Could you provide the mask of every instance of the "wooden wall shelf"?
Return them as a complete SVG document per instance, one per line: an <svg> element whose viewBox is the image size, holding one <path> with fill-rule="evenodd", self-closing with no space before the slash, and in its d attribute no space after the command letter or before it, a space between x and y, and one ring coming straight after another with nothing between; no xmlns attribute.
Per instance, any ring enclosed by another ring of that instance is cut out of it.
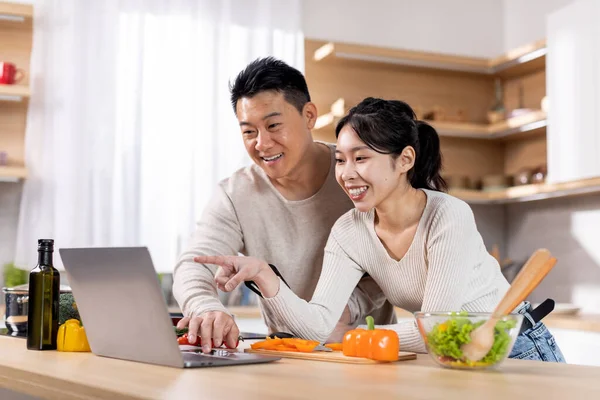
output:
<svg viewBox="0 0 600 400"><path fill-rule="evenodd" d="M459 198L471 204L504 204L540 200L551 198L574 196L595 193L600 193L600 177L581 180L552 184L537 184L518 186L513 187L500 191L487 192L472 190L450 190L449 194Z"/></svg>
<svg viewBox="0 0 600 400"><path fill-rule="evenodd" d="M30 91L29 87L20 85L4 85L0 84L0 101L21 101L30 97Z"/></svg>
<svg viewBox="0 0 600 400"><path fill-rule="evenodd" d="M22 167L8 166L0 166L0 182L16 182L27 177L27 172L26 168Z"/></svg>
<svg viewBox="0 0 600 400"><path fill-rule="evenodd" d="M504 121L492 124L486 124L437 121L426 121L435 128L440 136L451 137L458 137L472 139L515 139L525 135L533 134L544 131L547 125L547 115L542 111L532 111L530 113L508 119ZM338 122L332 117L330 122L316 130L333 138L335 125Z"/></svg>
<svg viewBox="0 0 600 400"><path fill-rule="evenodd" d="M379 47L345 43L339 43L329 42L318 48L314 53L313 60L319 62L331 62L358 61L411 66L435 69L460 71L478 73L484 74L490 71L489 63L488 59L461 56L437 54L424 52Z"/></svg>
<svg viewBox="0 0 600 400"><path fill-rule="evenodd" d="M542 111L533 111L533 112L516 117L511 118L505 121L491 124L460 123L437 121L428 121L436 130L440 136L463 137L477 139L492 139L503 138L523 133L537 131L546 127L546 114Z"/></svg>
<svg viewBox="0 0 600 400"><path fill-rule="evenodd" d="M540 70L545 69L545 58L547 51L546 40L544 39L512 50L497 58L489 60L489 65L493 74L503 78L512 78L518 76L522 76Z"/></svg>
<svg viewBox="0 0 600 400"><path fill-rule="evenodd" d="M339 62L358 61L410 66L424 68L465 72L497 76L504 78L509 78L530 73L545 68L546 40L541 40L529 45L518 48L492 59L441 54L379 47L345 43L328 42L319 47L314 53L312 59L317 62Z"/></svg>
<svg viewBox="0 0 600 400"><path fill-rule="evenodd" d="M0 21L4 20L9 21L19 22L23 22L27 20L31 20L33 17L33 8L31 5L12 3L1 2L0 5Z"/></svg>

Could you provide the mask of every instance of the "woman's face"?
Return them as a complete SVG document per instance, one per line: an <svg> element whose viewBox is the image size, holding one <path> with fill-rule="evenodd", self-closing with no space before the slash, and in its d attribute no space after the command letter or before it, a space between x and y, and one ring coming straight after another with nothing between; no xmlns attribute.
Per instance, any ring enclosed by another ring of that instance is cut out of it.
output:
<svg viewBox="0 0 600 400"><path fill-rule="evenodd" d="M406 164L405 150L395 161L391 155L379 153L369 148L358 136L350 125L345 125L341 130L338 136L336 150L336 178L341 187L345 190L357 209L364 212L378 206L387 199L395 191L405 189L406 181L406 173L414 163ZM407 147L409 154L412 150L411 146Z"/></svg>

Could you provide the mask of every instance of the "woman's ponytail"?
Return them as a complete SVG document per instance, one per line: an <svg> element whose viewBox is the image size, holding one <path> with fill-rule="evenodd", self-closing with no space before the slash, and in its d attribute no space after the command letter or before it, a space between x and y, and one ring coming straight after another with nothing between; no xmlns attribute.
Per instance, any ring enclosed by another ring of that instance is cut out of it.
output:
<svg viewBox="0 0 600 400"><path fill-rule="evenodd" d="M410 181L411 185L415 188L421 188L445 192L447 189L447 184L440 174L442 163L442 159L439 136L433 127L424 121L416 121L418 133L418 140L419 144L415 164Z"/></svg>

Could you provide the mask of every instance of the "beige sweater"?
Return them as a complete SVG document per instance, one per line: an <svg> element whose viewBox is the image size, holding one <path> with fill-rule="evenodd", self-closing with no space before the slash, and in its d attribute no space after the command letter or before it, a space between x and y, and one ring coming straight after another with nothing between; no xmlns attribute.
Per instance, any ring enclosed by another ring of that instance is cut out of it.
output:
<svg viewBox="0 0 600 400"><path fill-rule="evenodd" d="M287 201L274 187L262 169L255 165L241 169L220 183L211 201L205 209L187 249L182 255L175 266L173 292L175 298L185 315L196 315L213 310L228 312L218 299L214 278L217 266L196 264L192 257L199 255L236 255L240 253L262 259L276 266L298 298L308 300L312 297L322 268L324 248L333 225L338 218L354 206L336 182L334 170L335 165L334 146L330 144L331 160L329 173L324 184L318 192L310 198L299 201ZM381 323L396 322L393 307L385 299L379 287L370 278L362 280L360 286L353 291L357 278L344 301L348 303L352 319L357 322L346 327L354 327L370 313ZM283 331L288 328L267 311L262 315L270 331Z"/></svg>
<svg viewBox="0 0 600 400"><path fill-rule="evenodd" d="M308 302L296 296L281 282L278 295L264 300L264 306L280 320L287 324L293 333L304 338L324 340L333 328L358 280L366 271L378 283L391 303L409 311L456 311L487 312L492 311L509 287L496 261L487 251L476 226L473 214L469 206L461 200L440 192L425 190L427 202L413 241L404 257L399 262L390 257L376 234L374 227L374 210L364 213L353 209L341 217L333 228L327 244L322 274L312 299ZM385 327L397 330L402 350L426 352L414 319Z"/></svg>

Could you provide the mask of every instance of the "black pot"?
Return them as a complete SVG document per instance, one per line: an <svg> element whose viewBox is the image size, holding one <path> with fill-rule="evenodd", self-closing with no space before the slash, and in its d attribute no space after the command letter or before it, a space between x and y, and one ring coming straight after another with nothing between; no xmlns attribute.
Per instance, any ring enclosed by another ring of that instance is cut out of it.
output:
<svg viewBox="0 0 600 400"><path fill-rule="evenodd" d="M5 315L5 324L8 329L14 332L27 332L27 324L29 300L29 285L25 284L21 285L9 288L5 287L1 290L5 293L5 302L6 306ZM62 284L60 288L60 293L71 293L71 287Z"/></svg>

